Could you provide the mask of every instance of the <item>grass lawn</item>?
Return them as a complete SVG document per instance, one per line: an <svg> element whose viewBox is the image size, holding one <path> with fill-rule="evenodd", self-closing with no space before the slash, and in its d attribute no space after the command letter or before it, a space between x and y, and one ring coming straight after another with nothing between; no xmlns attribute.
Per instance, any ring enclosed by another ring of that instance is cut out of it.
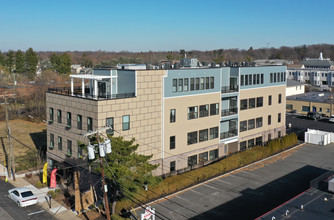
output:
<svg viewBox="0 0 334 220"><path fill-rule="evenodd" d="M46 147L46 123L35 123L22 120L10 120L9 123L11 130L12 141L14 150L16 169L17 170L27 169L29 167L29 163L31 159L36 158L37 149L42 147ZM3 164L4 162L5 156L8 152L8 143L6 131L6 122L1 120L0 125L0 163Z"/></svg>

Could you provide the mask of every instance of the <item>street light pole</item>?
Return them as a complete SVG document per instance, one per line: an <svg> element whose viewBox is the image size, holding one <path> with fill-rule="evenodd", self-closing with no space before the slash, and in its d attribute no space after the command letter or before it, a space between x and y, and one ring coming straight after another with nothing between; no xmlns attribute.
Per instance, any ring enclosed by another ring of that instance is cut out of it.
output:
<svg viewBox="0 0 334 220"><path fill-rule="evenodd" d="M104 170L103 166L102 157L100 157L101 174L102 179L103 191L105 203L105 207L106 211L107 219L110 220L110 216L109 205L107 194L107 187L104 176Z"/></svg>

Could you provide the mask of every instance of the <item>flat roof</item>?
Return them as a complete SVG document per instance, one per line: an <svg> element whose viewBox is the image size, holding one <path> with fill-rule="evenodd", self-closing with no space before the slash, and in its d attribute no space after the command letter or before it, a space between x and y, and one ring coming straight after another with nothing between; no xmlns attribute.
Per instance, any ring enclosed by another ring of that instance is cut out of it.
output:
<svg viewBox="0 0 334 220"><path fill-rule="evenodd" d="M322 103L334 103L334 97L333 93L329 92L309 92L301 94L289 96L286 97L287 100L304 101L308 101Z"/></svg>
<svg viewBox="0 0 334 220"><path fill-rule="evenodd" d="M295 80L289 79L287 79L287 87L297 86L301 85L305 85L305 83L302 83Z"/></svg>

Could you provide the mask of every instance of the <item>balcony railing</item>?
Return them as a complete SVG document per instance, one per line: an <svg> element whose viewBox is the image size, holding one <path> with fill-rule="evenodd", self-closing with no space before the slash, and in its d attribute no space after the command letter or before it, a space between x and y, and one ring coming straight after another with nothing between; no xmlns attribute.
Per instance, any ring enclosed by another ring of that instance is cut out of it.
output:
<svg viewBox="0 0 334 220"><path fill-rule="evenodd" d="M131 93L113 94L105 94L105 93L101 95L90 95L90 90L89 88L85 88L85 92L83 95L81 88L79 89L74 89L73 92L73 96L79 97L82 98L98 100L103 100L118 99L135 97L135 93ZM47 92L65 95L72 96L70 88L48 88Z"/></svg>
<svg viewBox="0 0 334 220"><path fill-rule="evenodd" d="M238 92L239 90L239 89L238 85L234 85L236 86L229 86L221 87L221 93L225 93Z"/></svg>
<svg viewBox="0 0 334 220"><path fill-rule="evenodd" d="M231 130L229 131L220 133L220 140L232 137L237 136L238 132L237 129L233 129L235 130Z"/></svg>
<svg viewBox="0 0 334 220"><path fill-rule="evenodd" d="M236 107L234 108L233 108L221 110L221 117L226 116L233 115L238 113L238 108Z"/></svg>

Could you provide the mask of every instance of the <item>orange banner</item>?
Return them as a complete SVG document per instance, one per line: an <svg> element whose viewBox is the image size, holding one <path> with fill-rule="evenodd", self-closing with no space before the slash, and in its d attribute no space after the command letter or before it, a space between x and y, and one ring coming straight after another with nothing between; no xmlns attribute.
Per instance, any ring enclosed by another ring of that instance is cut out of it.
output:
<svg viewBox="0 0 334 220"><path fill-rule="evenodd" d="M55 188L56 186L56 176L57 168L56 168L52 170L50 180L50 188Z"/></svg>

